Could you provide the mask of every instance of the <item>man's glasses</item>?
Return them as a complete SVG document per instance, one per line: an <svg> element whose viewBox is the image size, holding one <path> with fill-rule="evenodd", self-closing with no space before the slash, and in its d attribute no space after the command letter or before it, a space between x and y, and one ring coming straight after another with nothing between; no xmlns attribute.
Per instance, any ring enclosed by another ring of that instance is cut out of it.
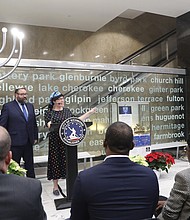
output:
<svg viewBox="0 0 190 220"><path fill-rule="evenodd" d="M18 95L23 96L27 96L29 94L25 93L17 93Z"/></svg>

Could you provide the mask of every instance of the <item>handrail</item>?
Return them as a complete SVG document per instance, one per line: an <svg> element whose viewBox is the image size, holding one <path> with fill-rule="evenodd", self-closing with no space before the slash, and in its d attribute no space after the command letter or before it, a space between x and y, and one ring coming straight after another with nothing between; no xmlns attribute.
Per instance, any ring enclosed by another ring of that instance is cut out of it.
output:
<svg viewBox="0 0 190 220"><path fill-rule="evenodd" d="M143 53L149 50L155 46L156 46L173 35L176 34L176 29L173 29L173 30L164 35L160 37L154 41L143 47L130 55L117 63L118 64L123 64L130 61L131 60L137 57Z"/></svg>

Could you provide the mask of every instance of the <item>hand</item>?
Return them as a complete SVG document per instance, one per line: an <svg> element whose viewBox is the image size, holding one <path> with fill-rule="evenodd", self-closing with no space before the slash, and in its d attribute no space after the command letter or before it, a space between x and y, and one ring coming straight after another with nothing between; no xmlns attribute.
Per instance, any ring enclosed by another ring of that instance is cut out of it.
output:
<svg viewBox="0 0 190 220"><path fill-rule="evenodd" d="M47 125L49 129L51 125L51 121L50 120L47 124Z"/></svg>
<svg viewBox="0 0 190 220"><path fill-rule="evenodd" d="M38 140L34 140L34 145L38 143Z"/></svg>
<svg viewBox="0 0 190 220"><path fill-rule="evenodd" d="M91 109L87 112L79 117L79 119L83 121L87 119L89 117L94 113L96 112L97 108L95 107Z"/></svg>
<svg viewBox="0 0 190 220"><path fill-rule="evenodd" d="M161 209L162 209L166 202L167 201L158 201L158 204L157 205L156 210Z"/></svg>

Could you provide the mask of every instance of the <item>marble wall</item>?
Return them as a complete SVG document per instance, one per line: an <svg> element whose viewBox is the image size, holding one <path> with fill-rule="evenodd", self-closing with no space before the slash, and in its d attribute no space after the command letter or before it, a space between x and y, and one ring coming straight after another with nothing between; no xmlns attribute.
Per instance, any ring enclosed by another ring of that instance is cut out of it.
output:
<svg viewBox="0 0 190 220"><path fill-rule="evenodd" d="M24 45L22 58L27 59L32 59L55 60L95 62L116 63L123 59L129 55L163 35L170 31L176 27L176 22L174 18L167 17L148 13L145 13L140 16L132 20L118 17L107 24L96 32L80 31L47 27L32 26L0 23L0 28L6 26L9 30L13 27L17 27L24 32L25 36L23 44ZM9 46L1 56L6 57L9 53L11 45L10 43Z"/></svg>

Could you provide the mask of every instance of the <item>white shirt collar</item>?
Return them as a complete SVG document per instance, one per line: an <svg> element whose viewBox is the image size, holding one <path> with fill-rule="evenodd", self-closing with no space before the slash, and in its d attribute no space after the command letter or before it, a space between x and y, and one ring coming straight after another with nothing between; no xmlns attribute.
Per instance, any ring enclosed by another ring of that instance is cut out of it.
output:
<svg viewBox="0 0 190 220"><path fill-rule="evenodd" d="M106 159L105 157L104 161L109 158L129 158L129 156L127 155L108 155L110 156L106 156Z"/></svg>

